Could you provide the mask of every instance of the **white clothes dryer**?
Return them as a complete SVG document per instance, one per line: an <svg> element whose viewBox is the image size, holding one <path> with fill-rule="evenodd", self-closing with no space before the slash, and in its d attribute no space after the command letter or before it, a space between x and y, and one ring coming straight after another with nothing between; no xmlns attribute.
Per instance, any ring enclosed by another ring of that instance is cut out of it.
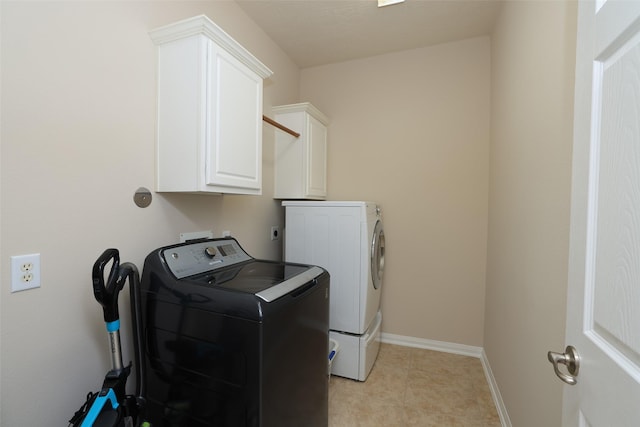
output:
<svg viewBox="0 0 640 427"><path fill-rule="evenodd" d="M340 344L340 351L331 365L333 374L364 381L371 370L379 349L381 319L380 302L384 264L385 240L380 208L374 202L352 201L285 201L281 204L286 207L285 236L285 261L318 265L330 272L330 336Z"/></svg>

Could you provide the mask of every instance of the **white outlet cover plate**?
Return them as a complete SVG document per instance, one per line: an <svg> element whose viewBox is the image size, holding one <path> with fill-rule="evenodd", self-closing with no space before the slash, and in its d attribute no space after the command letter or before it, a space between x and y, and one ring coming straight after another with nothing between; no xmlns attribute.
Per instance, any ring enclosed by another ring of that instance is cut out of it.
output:
<svg viewBox="0 0 640 427"><path fill-rule="evenodd" d="M26 255L11 256L11 273L12 277L11 284L11 292L16 292L40 287L41 276L40 267L40 254L30 254Z"/></svg>

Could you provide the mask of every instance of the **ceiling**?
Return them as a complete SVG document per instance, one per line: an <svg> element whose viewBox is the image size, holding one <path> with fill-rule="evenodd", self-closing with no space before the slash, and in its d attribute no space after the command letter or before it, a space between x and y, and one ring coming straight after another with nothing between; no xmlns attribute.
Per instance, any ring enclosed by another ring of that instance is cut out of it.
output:
<svg viewBox="0 0 640 427"><path fill-rule="evenodd" d="M376 0L235 0L239 5L258 26L283 49L300 68L304 68L378 55L386 53L422 47L490 34L500 9L500 0L407 0L403 3L378 8Z"/></svg>

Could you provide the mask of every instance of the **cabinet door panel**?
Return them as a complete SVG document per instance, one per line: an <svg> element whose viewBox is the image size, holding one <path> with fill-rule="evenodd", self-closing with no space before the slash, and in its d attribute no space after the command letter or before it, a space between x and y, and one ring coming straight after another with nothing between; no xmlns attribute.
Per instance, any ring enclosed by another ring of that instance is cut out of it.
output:
<svg viewBox="0 0 640 427"><path fill-rule="evenodd" d="M326 198L327 172L328 118L308 102L273 107L276 121L293 130L300 133L300 138L294 138L283 132L276 132L274 167L274 199L306 199L321 200Z"/></svg>
<svg viewBox="0 0 640 427"><path fill-rule="evenodd" d="M308 165L309 169L307 187L307 195L310 196L322 197L326 196L326 169L327 129L320 121L309 115L309 126Z"/></svg>
<svg viewBox="0 0 640 427"><path fill-rule="evenodd" d="M262 78L248 70L245 66L231 55L211 44L209 56L211 72L209 76L209 101L206 159L206 185L216 186L220 185L260 191L261 187L262 130L261 123L262 101Z"/></svg>

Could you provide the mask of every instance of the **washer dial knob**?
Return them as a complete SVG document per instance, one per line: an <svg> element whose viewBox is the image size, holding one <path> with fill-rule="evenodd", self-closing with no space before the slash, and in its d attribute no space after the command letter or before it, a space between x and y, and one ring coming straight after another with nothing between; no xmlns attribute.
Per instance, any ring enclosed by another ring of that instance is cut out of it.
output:
<svg viewBox="0 0 640 427"><path fill-rule="evenodd" d="M211 246L209 246L205 248L205 251L204 251L207 257L212 258L216 255L216 248Z"/></svg>

